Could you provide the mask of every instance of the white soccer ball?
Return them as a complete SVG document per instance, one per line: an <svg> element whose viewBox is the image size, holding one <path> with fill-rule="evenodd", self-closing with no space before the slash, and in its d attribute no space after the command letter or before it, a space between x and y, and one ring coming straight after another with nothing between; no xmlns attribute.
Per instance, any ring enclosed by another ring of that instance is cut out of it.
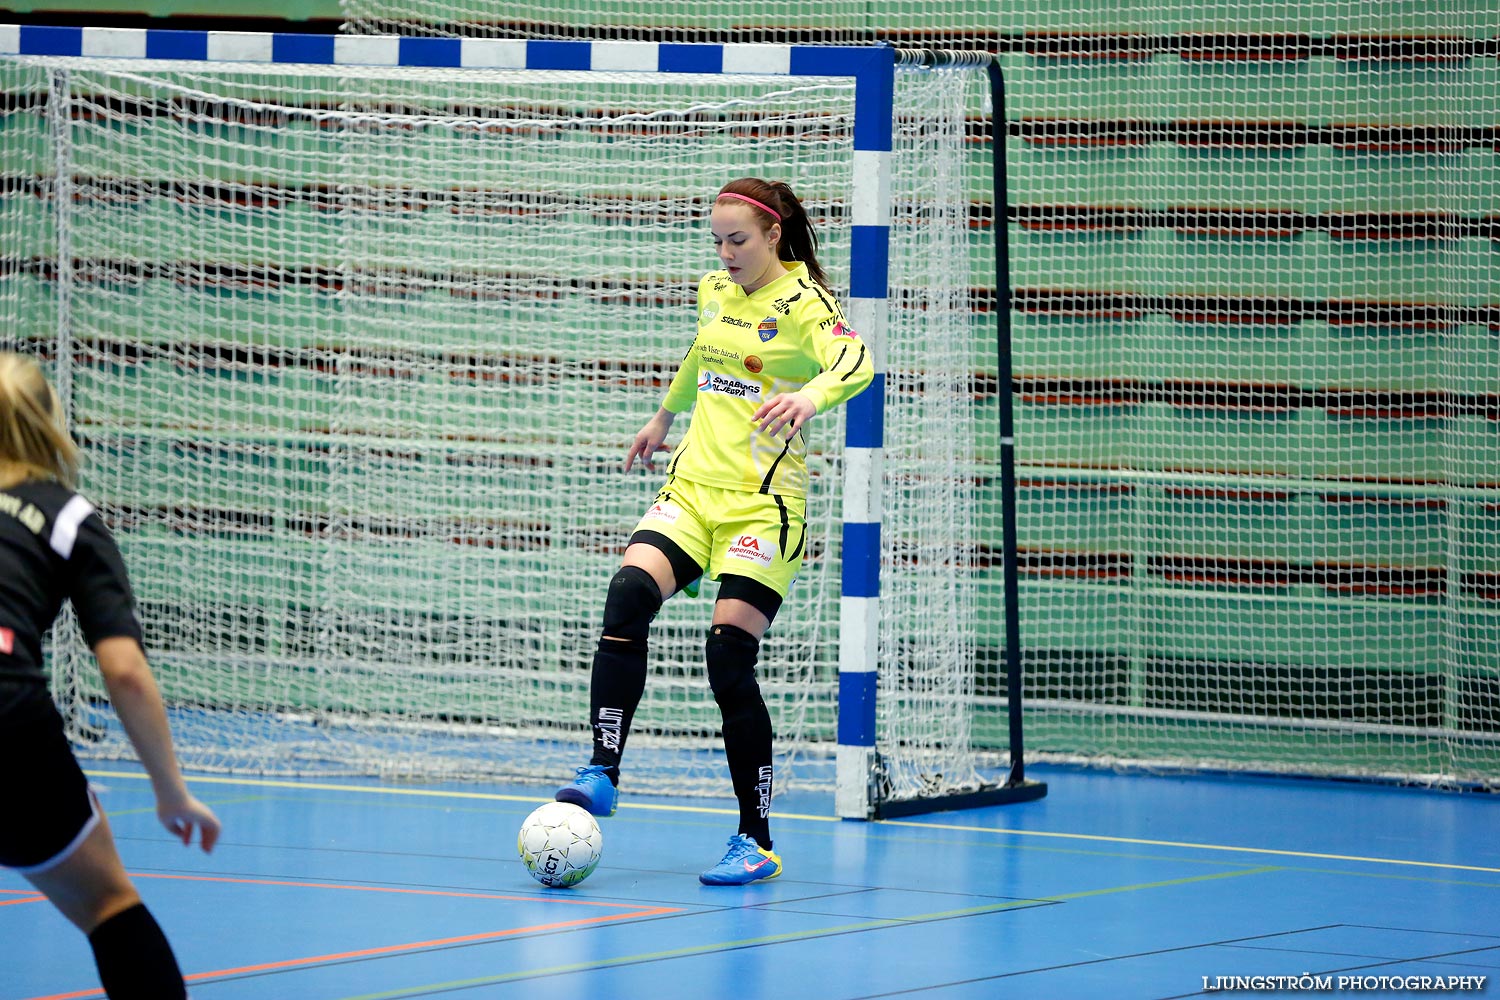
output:
<svg viewBox="0 0 1500 1000"><path fill-rule="evenodd" d="M602 850L602 834L594 817L584 809L571 803L549 802L534 810L523 822L519 831L517 845L519 854L528 871L541 884L555 889L575 886L589 876L599 864Z"/></svg>

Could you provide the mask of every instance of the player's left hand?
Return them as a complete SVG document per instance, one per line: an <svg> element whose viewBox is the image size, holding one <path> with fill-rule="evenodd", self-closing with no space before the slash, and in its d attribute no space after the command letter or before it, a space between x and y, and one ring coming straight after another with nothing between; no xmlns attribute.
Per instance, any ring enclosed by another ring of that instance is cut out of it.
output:
<svg viewBox="0 0 1500 1000"><path fill-rule="evenodd" d="M764 402L751 417L752 422L760 424L761 431L790 440L817 411L815 403L801 392L791 392L777 395ZM785 428L786 434L780 433Z"/></svg>

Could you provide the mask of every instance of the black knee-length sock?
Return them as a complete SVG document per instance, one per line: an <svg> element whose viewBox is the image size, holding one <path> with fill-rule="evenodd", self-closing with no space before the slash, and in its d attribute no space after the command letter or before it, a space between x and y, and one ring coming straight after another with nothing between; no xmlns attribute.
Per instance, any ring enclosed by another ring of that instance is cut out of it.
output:
<svg viewBox="0 0 1500 1000"><path fill-rule="evenodd" d="M770 850L769 815L773 785L773 726L755 676L759 642L753 635L735 626L719 624L711 627L705 650L710 681L722 716L722 729L727 763L740 812L739 832L753 836L762 848Z"/></svg>
<svg viewBox="0 0 1500 1000"><path fill-rule="evenodd" d="M601 638L593 660L590 697L590 718L593 734L592 764L604 765L613 780L618 783L620 763L634 714L643 696L647 678L647 643L638 641Z"/></svg>
<svg viewBox="0 0 1500 1000"><path fill-rule="evenodd" d="M110 1000L183 1000L186 996L184 981L171 947L161 929L144 904L139 903L107 919L88 935L105 993Z"/></svg>

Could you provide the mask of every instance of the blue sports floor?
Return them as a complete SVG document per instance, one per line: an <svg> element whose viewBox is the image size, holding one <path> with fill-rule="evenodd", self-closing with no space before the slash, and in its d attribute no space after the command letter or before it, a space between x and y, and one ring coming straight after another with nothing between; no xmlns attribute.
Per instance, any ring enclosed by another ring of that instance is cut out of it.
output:
<svg viewBox="0 0 1500 1000"><path fill-rule="evenodd" d="M147 782L132 767L91 767L129 870L176 948L195 1000L381 1000L411 997L788 1000L1040 998L1162 998L1200 995L1207 985L1239 986L1238 995L1266 994L1270 976L1328 977L1323 995L1411 996L1422 981L1466 977L1470 995L1500 994L1500 798L1309 780L1128 775L1037 766L1050 794L1039 802L875 823L837 822L825 797L779 797L772 829L787 868L781 879L742 889L701 887L695 873L717 860L735 823L728 800L646 800L625 794L618 815L604 822L605 856L600 869L576 890L546 891L529 878L513 852L518 822L545 797L542 789L189 777L224 822L224 838L213 856L183 849L156 826ZM100 996L86 942L14 874L0 870L0 1000ZM1397 977L1402 988L1371 989L1381 977Z"/></svg>

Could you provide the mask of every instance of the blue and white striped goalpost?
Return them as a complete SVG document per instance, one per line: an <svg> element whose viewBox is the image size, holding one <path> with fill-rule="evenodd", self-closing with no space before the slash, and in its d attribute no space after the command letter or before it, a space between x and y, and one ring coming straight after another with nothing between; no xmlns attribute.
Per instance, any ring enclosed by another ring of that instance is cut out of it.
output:
<svg viewBox="0 0 1500 1000"><path fill-rule="evenodd" d="M782 75L851 78L854 84L850 289L845 301L850 321L868 346L875 370L874 384L847 405L844 462L835 810L841 818L863 819L898 813L882 809L877 746L877 718L881 580L882 468L884 430L895 72L898 61L941 65L941 54L901 52L888 46L852 47L759 44L681 44L623 41L512 40L0 25L0 55L257 63L485 69ZM1006 552L1011 644L1015 643L1013 510L1007 498L1008 543ZM1019 654L1010 650L1012 739L1019 737ZM968 796L931 805L931 809L1009 800L1002 788L998 797ZM1002 388L1010 385L1006 308L1002 310ZM956 52L956 60L976 67L989 57ZM996 238L1005 240L1004 212L997 211ZM996 131L998 160L1003 169L1003 131ZM1009 467L1011 432L1004 429L1006 462ZM998 286L1006 285L1002 244ZM1022 782L1016 759L1009 787ZM927 810L905 803L900 813ZM1033 781L1030 792L1008 798L1036 798ZM997 176L997 193L1003 199L1003 183Z"/></svg>

